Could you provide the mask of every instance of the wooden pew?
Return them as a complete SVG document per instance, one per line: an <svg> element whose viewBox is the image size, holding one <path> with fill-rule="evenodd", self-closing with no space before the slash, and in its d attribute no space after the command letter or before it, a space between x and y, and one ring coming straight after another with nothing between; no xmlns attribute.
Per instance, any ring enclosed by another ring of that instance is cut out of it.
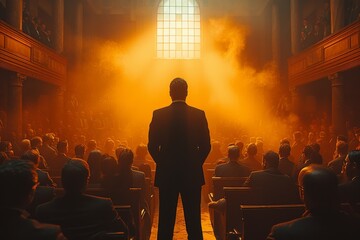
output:
<svg viewBox="0 0 360 240"><path fill-rule="evenodd" d="M127 222L125 223L129 225L134 224L135 226L135 239L138 240L142 240L141 235L145 226L142 218L144 209L142 209L141 204L141 188L130 188L129 191L129 196L126 196L126 200L125 198L123 202L121 199L112 199L115 206L119 209L124 209L118 205L130 206L131 214L133 219L133 223L131 222ZM102 197L110 197L109 193L107 193L104 189L100 188L87 188L85 192L87 194ZM55 188L56 196L61 196L65 193L63 188Z"/></svg>
<svg viewBox="0 0 360 240"><path fill-rule="evenodd" d="M247 178L245 177L212 177L213 187L214 192L209 194L210 204L215 202L224 197L225 197L224 190L227 186L240 186L244 183ZM217 206L215 209L211 208L209 208L210 218L214 231L215 234L218 239L225 239L226 233L226 213L225 215L226 210L224 209L219 210ZM238 207L240 204L239 202Z"/></svg>
<svg viewBox="0 0 360 240"><path fill-rule="evenodd" d="M239 187L243 185L247 178L248 177L212 177L213 190L213 194L214 200L217 200L224 197L224 187Z"/></svg>
<svg viewBox="0 0 360 240"><path fill-rule="evenodd" d="M279 223L292 220L293 219L301 217L305 210L305 206L301 204L294 204L292 205L240 205L240 214L239 218L241 219L242 228L240 232L242 240L259 240L265 239L270 232L272 226Z"/></svg>
<svg viewBox="0 0 360 240"><path fill-rule="evenodd" d="M213 168L209 168L211 169L206 169L204 172L205 183L206 185L207 190L206 194L212 193L213 191L212 177L214 177L215 169Z"/></svg>
<svg viewBox="0 0 360 240"><path fill-rule="evenodd" d="M241 227L240 210L240 205L251 204L255 204L257 200L254 191L249 187L224 187L224 193L226 201L226 205L225 212L223 218L224 225L222 228L223 235L227 237L227 235L235 229L238 231L241 231Z"/></svg>

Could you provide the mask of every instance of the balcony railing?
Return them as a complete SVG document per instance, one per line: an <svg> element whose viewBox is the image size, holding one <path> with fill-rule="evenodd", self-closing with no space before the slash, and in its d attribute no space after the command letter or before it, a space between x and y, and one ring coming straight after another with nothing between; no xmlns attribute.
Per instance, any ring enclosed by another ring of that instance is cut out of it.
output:
<svg viewBox="0 0 360 240"><path fill-rule="evenodd" d="M65 58L57 53L53 50L20 31L16 30L4 22L0 21L0 68L20 73L32 78L41 80L59 86L65 86L66 82L67 62Z"/></svg>
<svg viewBox="0 0 360 240"><path fill-rule="evenodd" d="M328 76L337 72L345 71L360 65L360 19L335 34L333 34L296 55L293 56L288 59L288 68L289 86L293 87L308 83Z"/></svg>

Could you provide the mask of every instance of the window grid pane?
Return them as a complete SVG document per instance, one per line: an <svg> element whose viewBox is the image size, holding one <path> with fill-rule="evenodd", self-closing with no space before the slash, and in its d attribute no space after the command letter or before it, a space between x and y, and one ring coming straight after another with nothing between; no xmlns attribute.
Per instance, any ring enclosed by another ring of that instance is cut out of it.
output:
<svg viewBox="0 0 360 240"><path fill-rule="evenodd" d="M157 17L157 58L184 59L200 58L200 27L201 29L200 20L200 11L196 0L162 0L159 5Z"/></svg>

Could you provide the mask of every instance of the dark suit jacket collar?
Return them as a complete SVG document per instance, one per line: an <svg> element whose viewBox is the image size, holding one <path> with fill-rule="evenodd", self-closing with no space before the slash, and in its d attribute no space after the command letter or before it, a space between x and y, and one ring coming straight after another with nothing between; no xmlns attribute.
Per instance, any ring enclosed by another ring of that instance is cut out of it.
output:
<svg viewBox="0 0 360 240"><path fill-rule="evenodd" d="M180 105L187 105L185 101L181 100L176 100L172 102L171 105L171 106Z"/></svg>

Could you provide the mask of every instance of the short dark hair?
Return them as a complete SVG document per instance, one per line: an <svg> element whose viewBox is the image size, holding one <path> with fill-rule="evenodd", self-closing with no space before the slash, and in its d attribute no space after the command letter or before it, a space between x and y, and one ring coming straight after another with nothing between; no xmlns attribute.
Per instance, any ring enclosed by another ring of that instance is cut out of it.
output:
<svg viewBox="0 0 360 240"><path fill-rule="evenodd" d="M170 84L170 95L173 100L185 100L185 99L187 96L188 91L188 87L187 83L184 79L180 78L176 78L172 80Z"/></svg>
<svg viewBox="0 0 360 240"><path fill-rule="evenodd" d="M14 160L12 161L8 161L0 165L0 187L2 196L0 199L0 205L6 206L19 207L24 204L26 200L29 196L34 191L38 181L38 176L35 170L35 166L32 162L24 160Z"/></svg>
<svg viewBox="0 0 360 240"><path fill-rule="evenodd" d="M279 156L276 152L272 151L268 151L264 154L263 158L265 163L266 163L267 167L272 167L277 168L279 164Z"/></svg>
<svg viewBox="0 0 360 240"><path fill-rule="evenodd" d="M85 161L81 159L77 158L73 158L64 164L61 175L62 184L66 193L74 194L84 191L88 182L90 176L90 172L88 163Z"/></svg>
<svg viewBox="0 0 360 240"><path fill-rule="evenodd" d="M338 141L336 144L336 149L337 153L341 154L345 154L344 155L348 153L348 144L344 141Z"/></svg>
<svg viewBox="0 0 360 240"><path fill-rule="evenodd" d="M85 151L85 145L83 144L78 144L79 145L76 145L74 150L75 152L75 154L77 157L82 156L83 158Z"/></svg>
<svg viewBox="0 0 360 240"><path fill-rule="evenodd" d="M291 146L290 145L286 143L287 144L281 144L279 148L279 155L282 157L289 157L290 155L291 150Z"/></svg>
<svg viewBox="0 0 360 240"><path fill-rule="evenodd" d="M57 143L57 148L58 152L63 152L65 151L67 146L68 146L68 144L67 140L62 140Z"/></svg>
<svg viewBox="0 0 360 240"><path fill-rule="evenodd" d="M134 155L131 149L127 148L123 150L120 155L119 158L118 162L120 169L123 169L123 167L128 168L130 169L133 162L134 156Z"/></svg>
<svg viewBox="0 0 360 240"><path fill-rule="evenodd" d="M252 143L250 143L247 147L247 154L251 156L253 156L257 154L257 148L256 144Z"/></svg>
<svg viewBox="0 0 360 240"><path fill-rule="evenodd" d="M238 146L234 144L232 144L228 146L228 157L231 161L231 159L237 160L239 158L240 154L240 150Z"/></svg>
<svg viewBox="0 0 360 240"><path fill-rule="evenodd" d="M21 159L26 160L28 160L34 163L35 166L38 166L40 161L40 154L38 150L36 149L32 149L27 151L21 156Z"/></svg>
<svg viewBox="0 0 360 240"><path fill-rule="evenodd" d="M31 148L37 148L39 144L43 143L42 142L42 138L38 136L33 137L30 141L31 145Z"/></svg>
<svg viewBox="0 0 360 240"><path fill-rule="evenodd" d="M338 206L338 187L337 189L338 182L336 174L331 170L323 166L319 165L311 165L302 169L299 174L298 180L301 187L303 187L305 204L309 211L313 213L320 212L324 213Z"/></svg>

